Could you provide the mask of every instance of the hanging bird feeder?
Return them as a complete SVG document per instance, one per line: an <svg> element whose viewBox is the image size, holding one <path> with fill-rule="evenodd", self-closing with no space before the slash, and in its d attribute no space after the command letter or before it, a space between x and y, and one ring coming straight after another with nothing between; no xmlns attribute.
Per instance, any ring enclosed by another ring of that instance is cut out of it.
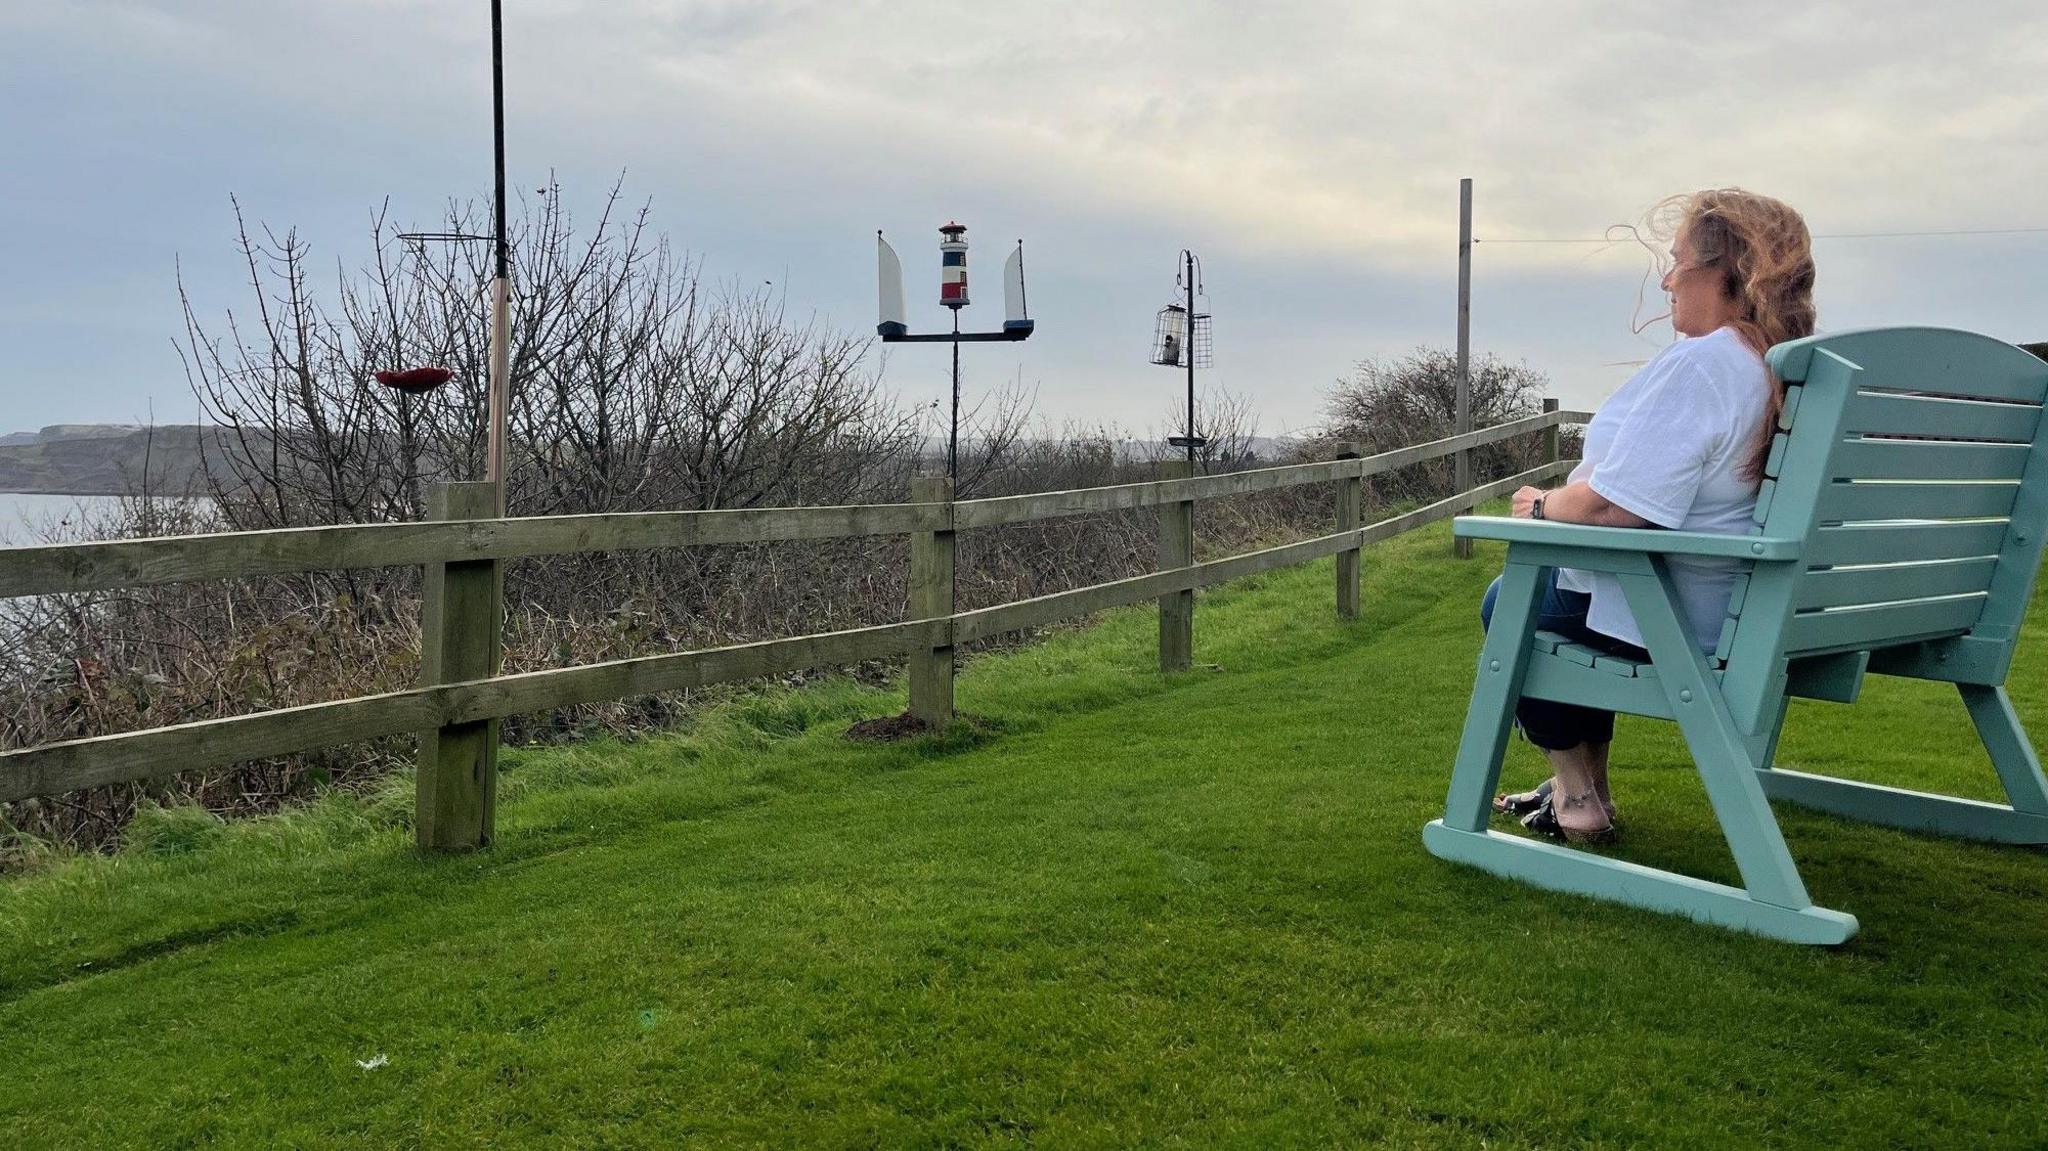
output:
<svg viewBox="0 0 2048 1151"><path fill-rule="evenodd" d="M453 372L448 368L436 366L424 366L409 369L377 371L374 375L375 381L382 385L410 395L421 395L432 391L452 378Z"/></svg>
<svg viewBox="0 0 2048 1151"><path fill-rule="evenodd" d="M1181 303L1169 303L1157 312L1151 361L1154 365L1180 368L1189 367L1187 357L1191 348L1195 359L1194 367L1205 369L1213 367L1211 323L1211 313L1204 311L1192 313L1192 325L1188 306Z"/></svg>
<svg viewBox="0 0 2048 1151"><path fill-rule="evenodd" d="M377 383L408 395L421 395L429 393L449 381L454 374L449 368L438 366L421 366L416 368L378 371L373 374ZM412 253L424 259L427 244L447 244L491 241L492 237L458 232L400 232L397 237Z"/></svg>
<svg viewBox="0 0 2048 1151"><path fill-rule="evenodd" d="M1186 369L1186 422L1183 435L1169 437L1168 444L1185 449L1190 467L1195 463L1197 451L1209 442L1196 431L1195 370L1212 368L1211 313L1200 308L1208 302L1201 279L1199 258L1184 248L1177 260L1175 299L1157 312L1150 362L1154 365Z"/></svg>

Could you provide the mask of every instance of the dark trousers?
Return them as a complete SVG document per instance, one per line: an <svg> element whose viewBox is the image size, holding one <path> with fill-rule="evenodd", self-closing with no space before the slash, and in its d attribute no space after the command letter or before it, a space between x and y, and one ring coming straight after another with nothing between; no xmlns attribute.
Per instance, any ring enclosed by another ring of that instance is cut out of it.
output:
<svg viewBox="0 0 2048 1151"><path fill-rule="evenodd" d="M1581 743L1605 744L1613 738L1614 712L1525 696L1517 702L1516 720L1531 743L1546 750L1567 750ZM1586 627L1591 595L1557 588L1555 569L1546 568L1539 588L1537 629L1564 635L1567 639L1610 653L1645 661L1650 658L1645 650ZM1497 576L1483 597L1480 613L1483 627L1490 624L1501 581Z"/></svg>

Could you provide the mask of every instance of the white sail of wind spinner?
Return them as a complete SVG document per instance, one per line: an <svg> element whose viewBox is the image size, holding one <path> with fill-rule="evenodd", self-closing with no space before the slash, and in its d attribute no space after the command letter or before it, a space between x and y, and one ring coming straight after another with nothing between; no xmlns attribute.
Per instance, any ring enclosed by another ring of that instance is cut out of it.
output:
<svg viewBox="0 0 2048 1151"><path fill-rule="evenodd" d="M1004 327L1008 331L1030 331L1034 325L1028 317L1024 287L1022 246L1021 239L1005 263L1003 276L1006 317Z"/></svg>
<svg viewBox="0 0 2048 1151"><path fill-rule="evenodd" d="M878 230L877 234L878 254L879 334L886 336L903 334L908 331L905 314L901 261L894 250Z"/></svg>

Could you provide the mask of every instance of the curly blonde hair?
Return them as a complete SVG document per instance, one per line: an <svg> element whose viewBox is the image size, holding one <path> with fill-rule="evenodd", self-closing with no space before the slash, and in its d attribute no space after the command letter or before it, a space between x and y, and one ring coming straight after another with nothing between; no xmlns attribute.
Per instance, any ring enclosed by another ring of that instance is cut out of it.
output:
<svg viewBox="0 0 2048 1151"><path fill-rule="evenodd" d="M1702 190L1667 198L1652 214L1659 233L1689 240L1699 266L1721 269L1725 296L1738 305L1732 326L1760 357L1776 344L1814 334L1817 316L1812 294L1816 276L1809 230L1800 214L1782 201L1736 188ZM1784 384L1772 376L1768 412L1745 472L1752 481L1761 479L1774 428L1783 405Z"/></svg>

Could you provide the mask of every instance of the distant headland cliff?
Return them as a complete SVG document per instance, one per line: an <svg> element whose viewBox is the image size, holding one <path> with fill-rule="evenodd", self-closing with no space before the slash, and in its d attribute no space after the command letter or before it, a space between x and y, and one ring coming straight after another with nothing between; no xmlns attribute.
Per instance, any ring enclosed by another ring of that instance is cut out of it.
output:
<svg viewBox="0 0 2048 1151"><path fill-rule="evenodd" d="M0 435L0 492L38 493L72 495L117 495L143 490L146 466L149 490L174 495L203 490L202 456L219 457L203 439L220 433L191 424L146 428L134 425L60 424L34 431Z"/></svg>

